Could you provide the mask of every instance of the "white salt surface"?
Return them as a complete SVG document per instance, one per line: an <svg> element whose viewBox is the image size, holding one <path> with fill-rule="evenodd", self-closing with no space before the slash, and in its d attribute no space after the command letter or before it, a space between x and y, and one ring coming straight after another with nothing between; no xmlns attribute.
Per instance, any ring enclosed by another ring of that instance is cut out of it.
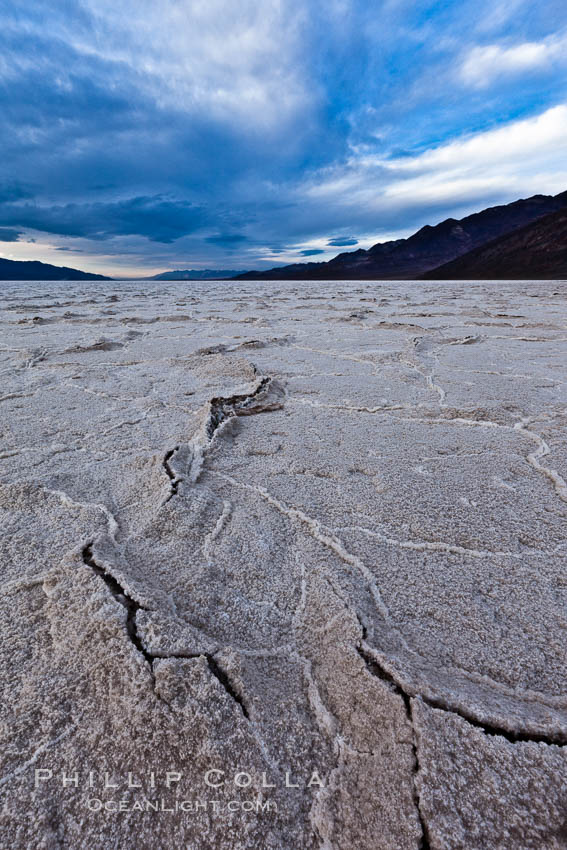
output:
<svg viewBox="0 0 567 850"><path fill-rule="evenodd" d="M179 282L36 283L0 284L0 518L2 698L0 793L4 796L2 846L14 848L346 848L491 848L567 848L566 556L567 552L566 283ZM186 804L185 811L146 811L144 800ZM238 771L251 778L247 788L233 784Z"/></svg>

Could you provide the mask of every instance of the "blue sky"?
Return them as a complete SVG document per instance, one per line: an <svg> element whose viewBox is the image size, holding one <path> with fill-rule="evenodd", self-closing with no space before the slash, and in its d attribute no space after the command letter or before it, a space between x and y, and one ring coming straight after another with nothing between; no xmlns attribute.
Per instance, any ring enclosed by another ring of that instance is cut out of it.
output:
<svg viewBox="0 0 567 850"><path fill-rule="evenodd" d="M150 274L168 268L259 268L308 259L327 259L339 252L407 235L421 225L539 192L554 193L567 189L567 4L562 0L377 0L373 3L351 0L107 0L4 0L0 9L0 256L16 259L35 259L118 275Z"/></svg>

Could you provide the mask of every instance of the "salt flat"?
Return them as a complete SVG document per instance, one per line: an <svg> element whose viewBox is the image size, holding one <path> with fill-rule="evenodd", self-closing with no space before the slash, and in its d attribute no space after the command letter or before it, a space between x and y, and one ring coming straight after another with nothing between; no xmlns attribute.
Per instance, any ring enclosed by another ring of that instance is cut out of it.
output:
<svg viewBox="0 0 567 850"><path fill-rule="evenodd" d="M1 632L3 846L14 848L394 848L567 848L566 556L567 552L567 284L554 282L89 283L1 284L0 501L2 586Z"/></svg>

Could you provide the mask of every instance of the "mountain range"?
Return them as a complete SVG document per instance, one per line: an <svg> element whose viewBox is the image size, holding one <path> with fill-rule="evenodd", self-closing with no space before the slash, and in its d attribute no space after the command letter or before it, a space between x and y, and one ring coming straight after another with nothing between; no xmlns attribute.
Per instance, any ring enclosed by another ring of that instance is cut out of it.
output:
<svg viewBox="0 0 567 850"><path fill-rule="evenodd" d="M38 261L16 261L0 258L0 280L21 281L68 280L108 280L112 279L101 275L83 272L72 268L55 266Z"/></svg>
<svg viewBox="0 0 567 850"><path fill-rule="evenodd" d="M423 275L426 279L452 280L467 279L554 279L567 278L567 206L527 225L477 248L446 264Z"/></svg>
<svg viewBox="0 0 567 850"><path fill-rule="evenodd" d="M249 272L238 275L236 279L387 279L417 279L425 275L434 278L438 276L436 269L443 268L443 274L448 274L447 264L457 259L567 206L567 191L555 196L538 195L503 205L492 207L458 220L450 218L434 226L427 225L408 238L375 244L371 248L342 253L330 261L295 264L259 272ZM523 239L521 251L542 251L542 242ZM498 277L487 256L482 273L490 278ZM549 258L545 261L533 262L534 267L550 267ZM518 259L517 267L523 269L521 277L526 277L526 265Z"/></svg>
<svg viewBox="0 0 567 850"><path fill-rule="evenodd" d="M370 248L341 253L330 261L299 263L267 270L238 273L234 270L192 269L166 271L147 279L159 281L228 279L245 280L295 279L304 280L336 280L473 279L554 279L567 277L567 190L555 196L539 195L483 210L460 219L449 218L434 226L426 225L410 237L376 244ZM36 261L15 261L0 258L0 280L107 280L111 278L66 267L60 267Z"/></svg>

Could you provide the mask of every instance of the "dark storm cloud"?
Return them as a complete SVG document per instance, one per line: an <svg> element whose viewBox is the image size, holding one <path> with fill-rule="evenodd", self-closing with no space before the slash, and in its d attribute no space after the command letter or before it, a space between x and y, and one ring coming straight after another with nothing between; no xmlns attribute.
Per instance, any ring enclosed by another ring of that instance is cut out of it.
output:
<svg viewBox="0 0 567 850"><path fill-rule="evenodd" d="M13 202L32 197L33 195L29 188L23 186L17 183L11 182L2 183L0 180L0 204L8 202Z"/></svg>
<svg viewBox="0 0 567 850"><path fill-rule="evenodd" d="M205 222L205 215L202 209L187 202L171 200L157 196L153 197L138 197L115 202L84 204L71 203L63 206L46 207L35 204L6 204L0 207L0 224L17 226L59 235L89 238L95 240L106 240L113 236L124 236L133 235L144 236L155 242L170 243L200 228Z"/></svg>
<svg viewBox="0 0 567 850"><path fill-rule="evenodd" d="M242 234L219 234L206 237L205 241L212 244L223 246L234 246L247 241L247 237Z"/></svg>
<svg viewBox="0 0 567 850"><path fill-rule="evenodd" d="M0 227L0 242L14 242L18 241L23 234L22 232L13 229Z"/></svg>
<svg viewBox="0 0 567 850"><path fill-rule="evenodd" d="M341 238L336 238L328 240L327 245L330 246L340 247L351 246L358 244L358 239L351 237L345 237Z"/></svg>

